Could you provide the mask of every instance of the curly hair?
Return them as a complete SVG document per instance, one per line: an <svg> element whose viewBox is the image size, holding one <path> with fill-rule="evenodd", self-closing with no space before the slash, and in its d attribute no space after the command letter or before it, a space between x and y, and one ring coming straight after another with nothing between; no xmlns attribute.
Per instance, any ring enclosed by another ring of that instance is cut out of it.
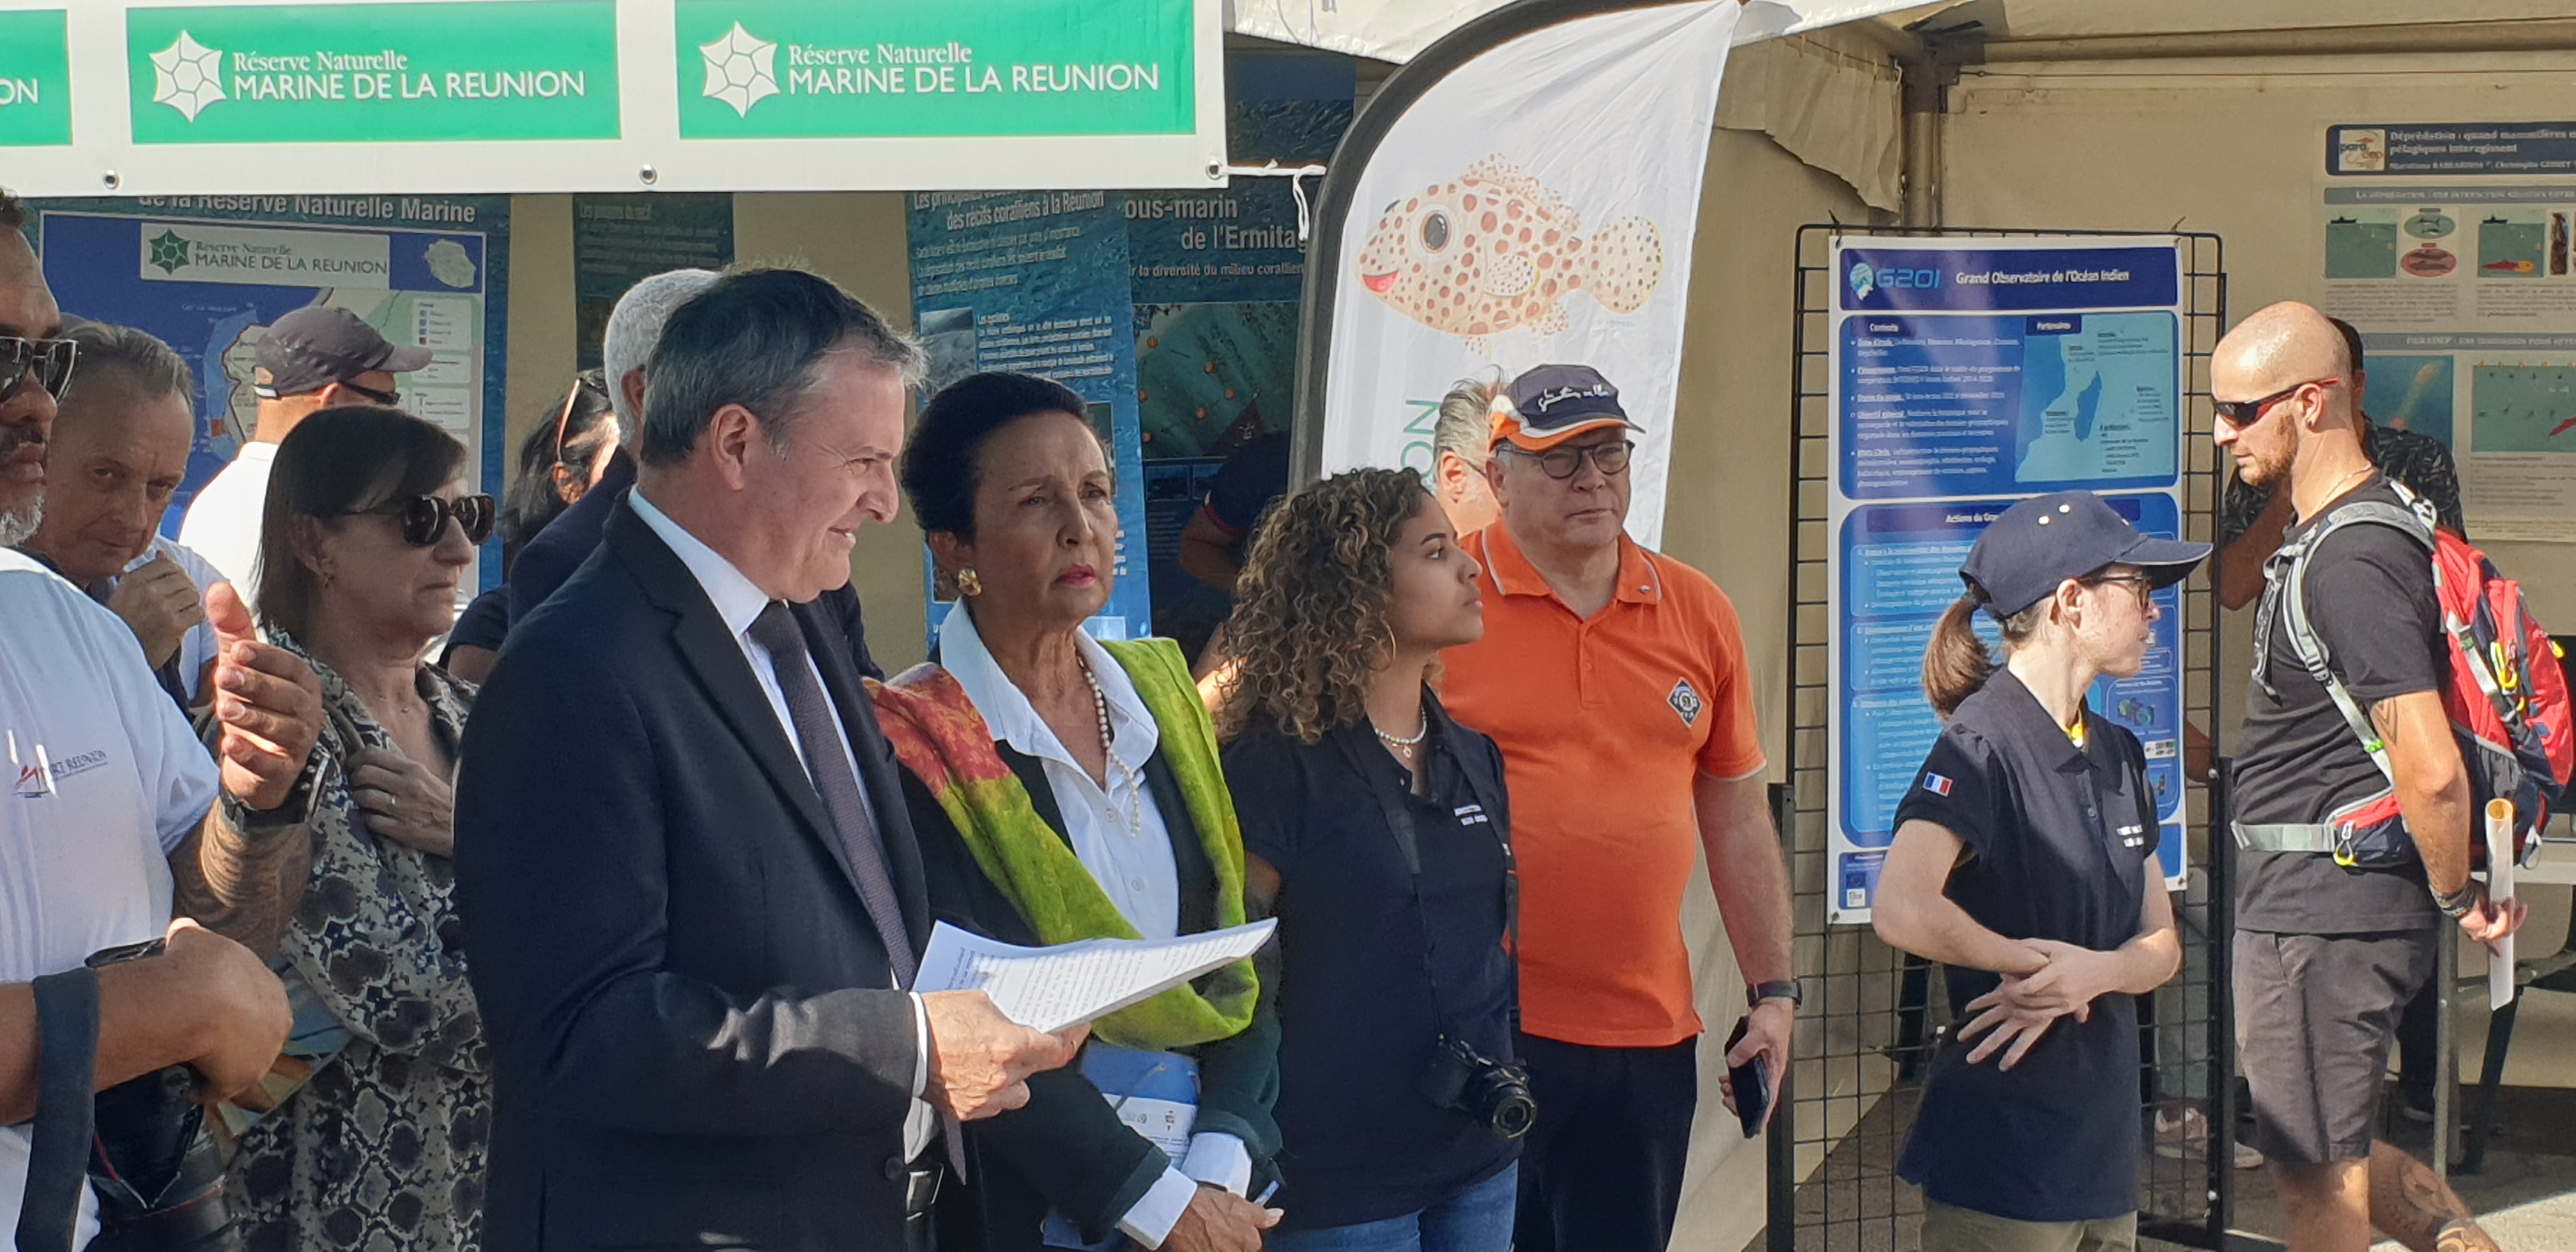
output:
<svg viewBox="0 0 2576 1252"><path fill-rule="evenodd" d="M1394 643L1388 615L1393 579L1390 553L1405 526L1430 495L1417 470L1354 469L1312 485L1279 502L1260 525L1239 582L1235 610L1228 624L1227 650L1237 664L1230 695L1219 717L1221 737L1230 741L1259 717L1303 743L1316 743L1326 732L1364 720L1366 691L1373 673L1389 656Z"/></svg>

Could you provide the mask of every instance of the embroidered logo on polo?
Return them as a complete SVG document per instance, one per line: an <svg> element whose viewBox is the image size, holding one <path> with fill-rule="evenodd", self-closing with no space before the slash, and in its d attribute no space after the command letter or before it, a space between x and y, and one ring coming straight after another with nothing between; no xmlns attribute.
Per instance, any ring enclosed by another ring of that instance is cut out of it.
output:
<svg viewBox="0 0 2576 1252"><path fill-rule="evenodd" d="M1461 827L1490 823L1490 817L1479 804L1471 803L1454 808L1453 815Z"/></svg>
<svg viewBox="0 0 2576 1252"><path fill-rule="evenodd" d="M2116 833L2124 849L2132 849L2143 847L2147 841L2144 833L2145 829L2143 825L2125 825L2117 828Z"/></svg>
<svg viewBox="0 0 2576 1252"><path fill-rule="evenodd" d="M1927 773L1923 779L1922 785L1925 790L1937 795L1946 797L1952 794L1954 783L1950 777L1937 773Z"/></svg>
<svg viewBox="0 0 2576 1252"><path fill-rule="evenodd" d="M1695 725L1705 706L1701 697L1685 678L1679 681L1667 697L1667 702L1687 725Z"/></svg>

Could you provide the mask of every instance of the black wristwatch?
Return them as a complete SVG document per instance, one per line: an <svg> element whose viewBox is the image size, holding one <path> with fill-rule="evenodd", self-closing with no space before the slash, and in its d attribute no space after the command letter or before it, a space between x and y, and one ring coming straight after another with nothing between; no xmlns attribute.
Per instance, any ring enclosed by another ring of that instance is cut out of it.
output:
<svg viewBox="0 0 2576 1252"><path fill-rule="evenodd" d="M1794 1010L1802 1005L1802 995L1799 982L1792 979L1750 984L1747 991L1748 1006L1757 1007L1763 1000L1780 999L1788 1001Z"/></svg>
<svg viewBox="0 0 2576 1252"><path fill-rule="evenodd" d="M2455 921L2465 916L2476 908L2480 895L2480 887L2476 880L2471 879L2457 893L2445 894L2437 891L2432 893L2437 908L2449 918Z"/></svg>

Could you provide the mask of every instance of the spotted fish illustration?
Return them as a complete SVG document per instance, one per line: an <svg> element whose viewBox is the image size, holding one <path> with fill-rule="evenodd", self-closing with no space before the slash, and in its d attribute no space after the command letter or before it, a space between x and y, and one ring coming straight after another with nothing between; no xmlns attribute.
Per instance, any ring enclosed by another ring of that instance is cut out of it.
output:
<svg viewBox="0 0 2576 1252"><path fill-rule="evenodd" d="M1664 257L1659 231L1646 217L1625 217L1586 235L1579 212L1553 191L1499 155L1471 164L1454 182L1434 185L1389 206L1360 252L1357 269L1362 284L1393 308L1432 329L1460 336L1472 350L1489 353L1487 338L1524 325L1542 335L1558 333L1570 323L1562 300L1582 291L1616 314L1632 313L1644 305L1662 278Z"/></svg>

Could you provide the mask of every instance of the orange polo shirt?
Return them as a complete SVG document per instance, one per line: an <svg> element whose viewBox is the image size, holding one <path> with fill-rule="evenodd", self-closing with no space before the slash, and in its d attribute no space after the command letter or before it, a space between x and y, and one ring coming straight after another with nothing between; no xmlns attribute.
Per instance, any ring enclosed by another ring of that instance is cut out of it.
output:
<svg viewBox="0 0 2576 1252"><path fill-rule="evenodd" d="M1649 553L1622 536L1616 598L1587 621L1558 599L1499 523L1461 542L1482 567L1486 632L1481 642L1446 652L1442 699L1454 718L1495 738L1505 757L1514 847L1521 884L1520 972L1524 1031L1544 1038L1601 1047L1662 1047L1701 1032L1679 911L1700 843L1692 791L1696 774L1741 779L1765 766L1739 622L1730 602L1709 577L1671 558Z"/></svg>

